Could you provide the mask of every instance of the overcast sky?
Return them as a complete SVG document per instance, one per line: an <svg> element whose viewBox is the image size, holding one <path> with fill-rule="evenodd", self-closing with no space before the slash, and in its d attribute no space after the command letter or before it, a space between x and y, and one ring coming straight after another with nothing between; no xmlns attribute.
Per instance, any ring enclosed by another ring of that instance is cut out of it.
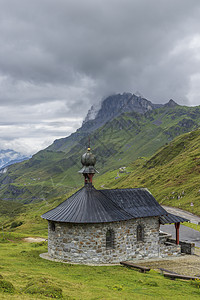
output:
<svg viewBox="0 0 200 300"><path fill-rule="evenodd" d="M0 149L10 148L27 154L31 154L47 146L57 138L64 137L68 135L80 126L90 106L109 94L138 91L145 97L155 103L164 103L172 99L183 105L200 105L200 0L65 0L0 0L0 110L1 114L0 125Z"/></svg>

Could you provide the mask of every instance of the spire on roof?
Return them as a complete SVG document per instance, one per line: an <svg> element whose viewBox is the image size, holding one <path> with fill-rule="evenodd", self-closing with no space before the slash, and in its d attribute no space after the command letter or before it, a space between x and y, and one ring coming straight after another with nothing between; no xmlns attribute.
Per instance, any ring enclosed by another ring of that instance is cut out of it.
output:
<svg viewBox="0 0 200 300"><path fill-rule="evenodd" d="M90 142L90 138L88 142L88 147L87 152L83 154L81 158L81 162L83 167L82 168L79 172L80 173L82 173L85 178L85 184L90 183L92 183L92 178L96 172L97 173L99 172L94 168L96 161L96 156L91 153Z"/></svg>

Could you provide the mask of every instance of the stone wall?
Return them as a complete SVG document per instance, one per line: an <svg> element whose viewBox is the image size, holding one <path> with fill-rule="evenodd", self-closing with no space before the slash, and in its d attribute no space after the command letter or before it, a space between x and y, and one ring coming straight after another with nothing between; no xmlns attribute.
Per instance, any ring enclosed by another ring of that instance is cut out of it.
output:
<svg viewBox="0 0 200 300"><path fill-rule="evenodd" d="M49 224L48 252L51 257L71 262L80 263L117 263L125 260L158 257L160 252L159 235L159 217L152 217L150 218L132 219L132 220L108 223L88 224L84 224L62 223L56 222L52 225L51 221ZM106 248L106 232L110 229L114 231L114 249ZM137 227L140 223L144 228L143 235L143 241L137 241Z"/></svg>
<svg viewBox="0 0 200 300"><path fill-rule="evenodd" d="M181 253L189 254L190 255L194 255L195 249L195 243L186 242L182 241L179 241L179 242L181 249ZM175 244L176 242L176 240L172 239L168 239L169 241L170 242Z"/></svg>
<svg viewBox="0 0 200 300"><path fill-rule="evenodd" d="M172 256L177 256L181 254L181 246L170 242L166 242L164 243L160 243L160 250L159 257L163 257L161 258Z"/></svg>
<svg viewBox="0 0 200 300"><path fill-rule="evenodd" d="M181 254L181 249L180 245L176 245L175 240L173 243L171 236L172 238L172 235L168 233L162 232L159 233L159 238L160 250L159 257L165 257L172 256L176 256Z"/></svg>

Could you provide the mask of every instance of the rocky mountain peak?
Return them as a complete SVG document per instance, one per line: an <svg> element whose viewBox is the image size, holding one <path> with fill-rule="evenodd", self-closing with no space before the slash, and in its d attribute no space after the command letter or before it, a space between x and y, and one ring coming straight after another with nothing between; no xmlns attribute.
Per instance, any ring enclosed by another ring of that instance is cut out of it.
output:
<svg viewBox="0 0 200 300"><path fill-rule="evenodd" d="M127 92L122 93L124 94L117 94L111 95L106 98L96 105L93 105L88 112L87 116L83 122L82 127L77 131L82 131L91 132L95 130L114 118L125 112L134 112L142 114L152 110L164 106L161 104L154 104L150 101L146 99L141 97L141 94L137 96L134 94Z"/></svg>
<svg viewBox="0 0 200 300"><path fill-rule="evenodd" d="M137 95L129 92L125 92L121 94L114 94L107 97L102 100L98 103L93 105L89 110L86 117L83 122L81 127L77 131L73 133L68 137L57 140L55 140L53 144L46 149L56 151L59 149L64 150L71 146L74 140L78 140L82 136L86 136L101 127L108 122L112 121L115 118L126 112L130 113L135 112L135 113L144 114L158 108L170 106L177 105L172 99L165 105L161 104L155 104L150 101L146 99L137 91Z"/></svg>
<svg viewBox="0 0 200 300"><path fill-rule="evenodd" d="M154 104L150 101L146 99L141 97L141 95L136 96L135 94L129 93L124 93L122 94L118 94L112 95L106 98L101 102L97 105L93 105L88 112L87 116L83 122L83 124L87 123L88 121L95 120L96 123L102 123L102 124L115 117L116 117L122 113L126 112L130 112L132 111L143 114L151 110L163 106L158 104Z"/></svg>
<svg viewBox="0 0 200 300"><path fill-rule="evenodd" d="M172 99L170 99L168 103L165 104L165 106L170 107L174 107L179 105Z"/></svg>

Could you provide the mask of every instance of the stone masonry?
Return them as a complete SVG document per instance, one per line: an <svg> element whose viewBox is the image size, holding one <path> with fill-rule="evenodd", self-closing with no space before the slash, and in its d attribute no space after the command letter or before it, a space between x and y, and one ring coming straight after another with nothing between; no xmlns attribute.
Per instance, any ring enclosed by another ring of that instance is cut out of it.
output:
<svg viewBox="0 0 200 300"><path fill-rule="evenodd" d="M159 231L159 217L150 217L110 223L82 224L64 223L56 222L52 225L49 221L49 228L48 251L50 257L70 262L79 263L93 263L97 264L110 263L117 263L126 260L148 258L160 256ZM110 229L114 231L114 249L106 249L106 232ZM143 241L137 241L137 226L140 224L143 228Z"/></svg>

